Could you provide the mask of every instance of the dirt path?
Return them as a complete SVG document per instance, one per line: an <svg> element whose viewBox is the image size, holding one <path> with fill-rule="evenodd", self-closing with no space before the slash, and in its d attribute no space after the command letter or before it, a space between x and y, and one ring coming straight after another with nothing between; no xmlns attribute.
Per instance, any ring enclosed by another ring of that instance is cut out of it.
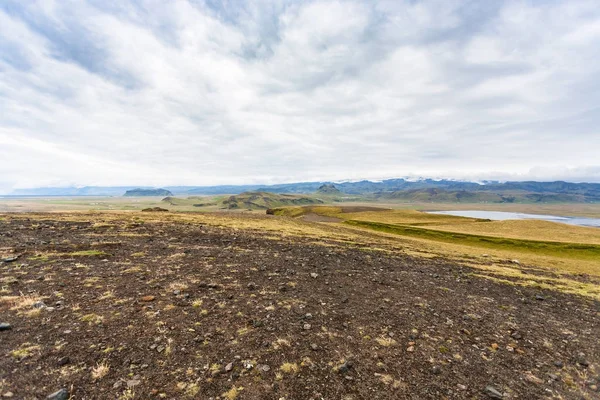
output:
<svg viewBox="0 0 600 400"><path fill-rule="evenodd" d="M0 331L0 396L11 392L15 399L40 399L64 387L77 399L223 398L230 399L491 399L499 392L507 399L597 399L600 395L600 306L597 302L563 294L496 283L472 276L473 269L438 259L423 259L372 251L296 237L274 237L273 231L263 235L243 230L181 222L141 222L132 217L104 220L102 214L89 214L87 222L58 220L51 215L29 219L27 214L0 218L0 256L21 255L17 260L0 264L0 322L11 324L11 329Z"/></svg>

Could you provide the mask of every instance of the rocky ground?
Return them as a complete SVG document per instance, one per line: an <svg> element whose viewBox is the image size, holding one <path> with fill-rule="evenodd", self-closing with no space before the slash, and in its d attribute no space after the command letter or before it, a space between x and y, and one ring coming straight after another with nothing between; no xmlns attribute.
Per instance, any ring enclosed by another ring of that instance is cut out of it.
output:
<svg viewBox="0 0 600 400"><path fill-rule="evenodd" d="M71 217L48 214L0 215L0 379L0 397L20 399L66 398L79 399L325 399L600 399L600 306L597 301L556 292L497 283L473 276L471 268L447 260L416 258L397 253L361 249L331 241L278 235L247 230L157 219L147 223L135 216L106 219L99 213Z"/></svg>

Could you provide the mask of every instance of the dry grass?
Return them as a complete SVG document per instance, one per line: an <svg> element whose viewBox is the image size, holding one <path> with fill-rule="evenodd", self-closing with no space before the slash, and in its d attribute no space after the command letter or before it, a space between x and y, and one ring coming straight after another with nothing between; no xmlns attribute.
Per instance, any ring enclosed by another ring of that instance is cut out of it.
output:
<svg viewBox="0 0 600 400"><path fill-rule="evenodd" d="M286 362L280 366L280 370L284 373L289 374L294 374L298 372L299 371L299 367L296 363L292 363Z"/></svg>
<svg viewBox="0 0 600 400"><path fill-rule="evenodd" d="M30 357L36 352L40 351L40 346L31 344L32 343L23 343L19 348L14 350L10 352L10 355L14 358L21 360Z"/></svg>
<svg viewBox="0 0 600 400"><path fill-rule="evenodd" d="M98 364L94 367L92 368L91 372L91 376L93 380L99 380L106 376L110 370L110 366L105 362L103 361L102 363Z"/></svg>

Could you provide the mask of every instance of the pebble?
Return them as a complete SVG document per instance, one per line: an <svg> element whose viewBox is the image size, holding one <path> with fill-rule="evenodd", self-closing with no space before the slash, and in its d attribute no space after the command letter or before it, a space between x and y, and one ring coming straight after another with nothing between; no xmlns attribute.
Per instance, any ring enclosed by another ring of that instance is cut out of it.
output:
<svg viewBox="0 0 600 400"><path fill-rule="evenodd" d="M255 290L257 289L257 285L254 283L252 282L247 285L248 290Z"/></svg>
<svg viewBox="0 0 600 400"><path fill-rule="evenodd" d="M65 400L69 399L69 392L65 389L63 388L47 396L46 400Z"/></svg>
<svg viewBox="0 0 600 400"><path fill-rule="evenodd" d="M522 335L518 332L514 331L511 335L512 338L518 340L522 338Z"/></svg>
<svg viewBox="0 0 600 400"><path fill-rule="evenodd" d="M310 325L312 324L306 323L303 325L303 329L306 330L310 330L312 326Z"/></svg>
<svg viewBox="0 0 600 400"><path fill-rule="evenodd" d="M46 306L43 301L38 301L32 304L32 308L37 309L41 309L46 307Z"/></svg>
<svg viewBox="0 0 600 400"><path fill-rule="evenodd" d="M263 372L267 372L271 369L269 365L263 364L258 367L259 370Z"/></svg>
<svg viewBox="0 0 600 400"><path fill-rule="evenodd" d="M63 366L70 363L70 358L65 356L58 359L57 364L59 366Z"/></svg>
<svg viewBox="0 0 600 400"><path fill-rule="evenodd" d="M145 296L140 299L144 302L150 302L155 300L155 296L149 295L147 296Z"/></svg>
<svg viewBox="0 0 600 400"><path fill-rule="evenodd" d="M432 367L432 373L436 375L440 375L442 372L442 370L440 366L436 365Z"/></svg>
<svg viewBox="0 0 600 400"><path fill-rule="evenodd" d="M12 328L12 326L8 323L2 322L4 323L0 323L0 331L4 331L11 330Z"/></svg>
<svg viewBox="0 0 600 400"><path fill-rule="evenodd" d="M318 276L318 274L316 273L312 273L309 275L313 278L317 278Z"/></svg>
<svg viewBox="0 0 600 400"><path fill-rule="evenodd" d="M11 398L13 397L13 393L9 391L7 392L6 392L1 396L7 398Z"/></svg>
<svg viewBox="0 0 600 400"><path fill-rule="evenodd" d="M346 373L352 368L353 364L353 362L351 361L346 361L339 367L338 371L345 374Z"/></svg>
<svg viewBox="0 0 600 400"><path fill-rule="evenodd" d="M578 364L584 367L588 367L589 366L589 362L588 361L585 357L585 354L583 353L579 353L576 360L577 364Z"/></svg>
<svg viewBox="0 0 600 400"><path fill-rule="evenodd" d="M233 368L233 363L230 363L226 365L225 368L225 372L230 372Z"/></svg>
<svg viewBox="0 0 600 400"><path fill-rule="evenodd" d="M313 351L317 351L319 348L317 344L313 343L311 344L310 345L310 346Z"/></svg>
<svg viewBox="0 0 600 400"><path fill-rule="evenodd" d="M487 386L484 390L484 392L489 398L496 399L500 400L503 399L503 395L495 388L491 386Z"/></svg>
<svg viewBox="0 0 600 400"><path fill-rule="evenodd" d="M555 361L554 364L557 368L563 368L564 364L560 361Z"/></svg>
<svg viewBox="0 0 600 400"><path fill-rule="evenodd" d="M545 297L539 294L538 293L535 297L536 299L541 301L545 300Z"/></svg>

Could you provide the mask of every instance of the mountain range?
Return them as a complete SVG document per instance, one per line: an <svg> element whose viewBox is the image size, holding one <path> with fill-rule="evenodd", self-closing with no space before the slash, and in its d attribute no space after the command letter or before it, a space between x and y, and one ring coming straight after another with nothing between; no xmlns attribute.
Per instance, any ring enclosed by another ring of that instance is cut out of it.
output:
<svg viewBox="0 0 600 400"><path fill-rule="evenodd" d="M208 186L166 186L161 188L175 195L206 195L229 194L233 195L251 191L278 193L308 193L323 192L323 187L340 195L373 195L379 198L400 199L407 200L432 197L453 198L468 197L475 193L481 193L480 197L494 199L505 202L518 201L528 194L527 201L555 201L600 202L600 183L578 183L559 181L550 182L518 181L500 182L496 181L476 182L428 179L412 180L399 178L379 181L364 180L355 182L302 182L271 185L230 185ZM123 196L127 191L157 189L145 186L118 186L112 187L87 186L62 188L56 187L24 189L17 189L8 195L21 196ZM439 192L431 192L432 188Z"/></svg>

